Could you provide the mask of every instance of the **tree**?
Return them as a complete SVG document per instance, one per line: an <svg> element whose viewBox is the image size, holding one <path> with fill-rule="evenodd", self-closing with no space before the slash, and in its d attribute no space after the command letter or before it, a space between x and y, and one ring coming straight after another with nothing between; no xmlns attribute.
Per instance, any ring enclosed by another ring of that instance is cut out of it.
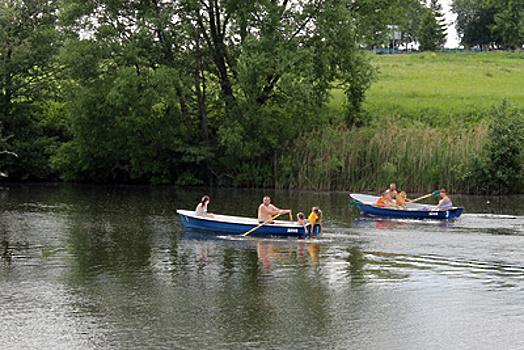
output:
<svg viewBox="0 0 524 350"><path fill-rule="evenodd" d="M491 123L488 137L489 141L486 146L483 154L472 157L471 170L464 178L465 183L471 188L481 192L495 194L504 194L516 192L524 186L522 181L524 177L523 170L524 123L524 115L517 109L513 107L505 100L498 106L493 107L491 114Z"/></svg>
<svg viewBox="0 0 524 350"><path fill-rule="evenodd" d="M55 99L56 85L53 85L58 75L58 67L55 58L60 45L59 33L56 29L56 14L58 6L57 1L37 1L13 0L2 3L0 7L0 121L5 129L6 134L14 136L12 140L12 148L21 158L15 162L12 157L0 159L0 167L10 169L12 179L41 179L49 176L49 169L46 165L47 159L45 151L53 142L52 135L46 136L41 125L42 105L49 99Z"/></svg>
<svg viewBox="0 0 524 350"><path fill-rule="evenodd" d="M460 35L462 44L468 47L477 46L484 48L492 47L499 48L507 48L514 49L521 46L524 42L524 2L517 0L502 0L498 1L490 0L453 0L452 5L452 11L457 14L457 21L456 26L458 34Z"/></svg>
<svg viewBox="0 0 524 350"><path fill-rule="evenodd" d="M3 137L2 130L3 128L1 124L0 125L0 145L4 145L8 143L7 142L12 136L13 135L6 136L8 137ZM4 154L13 156L18 157L18 156L16 153L9 151L5 149L1 149L3 150L0 150L0 155ZM8 175L4 173L0 170L0 177L7 177Z"/></svg>
<svg viewBox="0 0 524 350"><path fill-rule="evenodd" d="M446 37L445 30L445 26L443 23L443 17L440 5L435 0L431 0L430 4L430 8L427 9L422 16L418 33L421 51L434 51L443 47Z"/></svg>
<svg viewBox="0 0 524 350"><path fill-rule="evenodd" d="M395 26L401 34L401 38L398 44L408 44L416 41L418 27L422 13L424 7L419 0L396 0L364 1L354 1L351 7L352 16L356 24L355 28L359 43L367 48L382 47L392 44L390 27Z"/></svg>
<svg viewBox="0 0 524 350"><path fill-rule="evenodd" d="M410 4L405 11L402 11L403 16L400 25L400 30L402 34L402 39L405 45L412 44L419 42L418 34L423 14L426 12L426 7L418 0L411 0L406 3L410 3Z"/></svg>
<svg viewBox="0 0 524 350"><path fill-rule="evenodd" d="M430 0L429 7L433 13L437 22L437 25L435 33L435 38L437 42L437 47L442 48L446 42L446 37L447 37L446 33L447 27L445 17L443 11L442 6L438 0Z"/></svg>
<svg viewBox="0 0 524 350"><path fill-rule="evenodd" d="M368 1L333 0L297 1L184 0L179 2L66 0L63 18L69 30L81 30L91 33L91 37L71 41L65 61L74 80L78 82L71 97L75 140L65 147L54 163L62 168L76 169L88 178L97 173L106 173L97 180L110 179L121 176L143 176L133 172L136 157L131 155L130 139L151 144L151 140L137 140L133 135L139 131L126 126L145 123L151 114L151 108L162 106L157 117L172 125L173 136L159 148L172 155L172 161L165 163L163 173L172 173L177 178L184 177L182 170L190 173L187 177L196 180L210 173L217 182L247 185L267 185L271 183L272 163L268 162L284 143L300 130L316 127L329 120L324 112L332 87L343 89L347 97L346 119L349 123L358 111L373 77L373 69L357 45L355 18L364 12L364 7L373 8ZM100 153L100 142L91 142L90 137L99 140L112 137L104 131L108 129L121 131L122 136L105 140L113 152ZM168 79L160 92L154 82L160 73ZM88 107L94 97L97 102L96 108ZM99 153L95 161L86 155ZM136 82L129 88L126 82ZM125 96L132 91L133 97Z"/></svg>
<svg viewBox="0 0 524 350"><path fill-rule="evenodd" d="M507 49L515 49L521 47L524 43L524 2L520 0L507 0L503 1L495 2L494 5L498 10L494 16L494 24L491 25L490 29L493 35L493 38L499 47Z"/></svg>

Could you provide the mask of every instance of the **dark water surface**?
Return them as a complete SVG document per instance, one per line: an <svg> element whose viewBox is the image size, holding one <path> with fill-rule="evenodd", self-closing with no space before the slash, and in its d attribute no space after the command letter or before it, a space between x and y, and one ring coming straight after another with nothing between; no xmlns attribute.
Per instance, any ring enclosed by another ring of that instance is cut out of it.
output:
<svg viewBox="0 0 524 350"><path fill-rule="evenodd" d="M181 190L169 187L145 187L53 185L2 185L8 189L0 190L0 349L321 349L524 349L524 197L483 197L453 196L454 202L467 208L465 214L455 222L438 222L360 218L356 209L349 206L349 193L288 192L214 189ZM193 209L204 192L211 195L210 211L225 214L254 216L263 195L268 194L278 206L308 213L312 205L319 205L324 211L324 236L314 240L257 238L190 232L185 231L175 209Z"/></svg>

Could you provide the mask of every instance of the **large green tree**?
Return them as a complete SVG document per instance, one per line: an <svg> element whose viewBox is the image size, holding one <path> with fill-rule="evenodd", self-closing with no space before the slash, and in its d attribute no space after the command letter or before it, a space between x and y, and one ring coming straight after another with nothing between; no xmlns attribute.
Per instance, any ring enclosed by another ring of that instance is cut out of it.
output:
<svg viewBox="0 0 524 350"><path fill-rule="evenodd" d="M45 129L52 126L43 122L45 118L42 106L56 100L56 87L54 83L58 74L58 67L55 58L61 42L56 26L58 2L53 0L45 1L11 0L2 2L0 6L0 122L3 126L6 135L12 135L10 142L12 151L16 152L21 158L5 157L0 158L0 167L10 174L11 179L43 179L49 176L50 170L47 164L46 150L53 145L53 132L47 134Z"/></svg>
<svg viewBox="0 0 524 350"><path fill-rule="evenodd" d="M75 139L64 147L53 163L60 169L73 169L68 177L104 181L126 177L143 180L153 176L159 181L195 182L208 174L214 174L210 180L240 185L271 185L272 160L283 144L301 131L320 126L330 118L325 111L333 87L345 91L346 105L345 120L350 123L358 111L373 77L373 71L364 53L359 50L355 23L381 6L389 6L393 1L363 1L337 0L291 1L192 0L159 2L155 1L64 0L63 20L67 28L85 36L70 41L63 57L76 84L70 88L71 110ZM151 135L142 135L144 125L151 129ZM158 127L166 133L161 138L155 132ZM167 157L166 161L152 162L162 156Z"/></svg>
<svg viewBox="0 0 524 350"><path fill-rule="evenodd" d="M509 48L512 49L518 48L524 44L524 2L520 0L453 0L452 5L452 10L457 16L456 26L458 34L460 35L462 44L468 47L478 46L482 48L487 48L491 47L505 49Z"/></svg>
<svg viewBox="0 0 524 350"><path fill-rule="evenodd" d="M499 47L506 49L515 49L524 46L524 1L520 0L506 0L493 3L497 11L494 17L494 23L490 28L495 41Z"/></svg>

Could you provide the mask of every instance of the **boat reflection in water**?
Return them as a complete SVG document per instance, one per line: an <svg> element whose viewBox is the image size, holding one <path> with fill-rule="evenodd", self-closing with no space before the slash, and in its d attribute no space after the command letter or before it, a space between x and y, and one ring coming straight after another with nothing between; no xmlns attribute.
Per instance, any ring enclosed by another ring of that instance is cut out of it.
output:
<svg viewBox="0 0 524 350"><path fill-rule="evenodd" d="M319 263L321 248L321 244L315 241L305 241L301 239L291 240L287 239L281 240L241 238L237 235L219 235L192 230L186 230L183 239L186 244L195 248L187 251L193 251L196 260L201 267L223 259L218 254L225 251L223 246L226 245L232 249L238 249L238 255L252 251L256 251L258 262L263 273L269 273L274 265L290 262L294 262Z"/></svg>

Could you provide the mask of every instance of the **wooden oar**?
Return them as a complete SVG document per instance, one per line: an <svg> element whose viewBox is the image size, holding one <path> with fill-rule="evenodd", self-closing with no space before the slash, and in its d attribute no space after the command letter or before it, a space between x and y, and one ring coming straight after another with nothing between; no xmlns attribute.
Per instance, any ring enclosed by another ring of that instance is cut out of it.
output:
<svg viewBox="0 0 524 350"><path fill-rule="evenodd" d="M437 190L431 193L417 198L411 201L414 202L419 201L419 200L427 198L432 196L436 196L440 194L440 192L441 191Z"/></svg>
<svg viewBox="0 0 524 350"><path fill-rule="evenodd" d="M280 213L260 224L254 228L250 230L243 234L243 236L246 236L269 222L273 221L275 219L283 213Z"/></svg>

